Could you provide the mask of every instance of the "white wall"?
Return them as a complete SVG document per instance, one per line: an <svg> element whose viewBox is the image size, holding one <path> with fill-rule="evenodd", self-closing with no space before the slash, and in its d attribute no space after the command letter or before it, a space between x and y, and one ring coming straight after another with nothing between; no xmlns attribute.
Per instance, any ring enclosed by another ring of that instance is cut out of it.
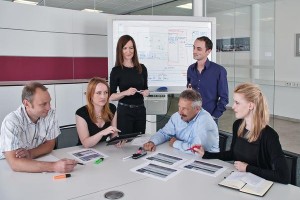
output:
<svg viewBox="0 0 300 200"><path fill-rule="evenodd" d="M7 115L13 111L17 110L17 109L22 103L22 97L21 97L23 86L1 86L0 89L0 103L1 101L0 108L0 127L2 123L2 122L6 115ZM54 85L44 85L47 87L51 97L52 97L51 102L51 106L54 107L55 107L56 104L55 93Z"/></svg>
<svg viewBox="0 0 300 200"><path fill-rule="evenodd" d="M69 57L107 57L107 18L108 14L83 12L79 11L39 6L34 6L18 4L4 1L0 1L0 55L13 56L46 56Z"/></svg>
<svg viewBox="0 0 300 200"><path fill-rule="evenodd" d="M300 4L300 0L282 0L276 1L275 14L276 14L275 23L275 77L276 81L287 81L300 83L300 57L295 57L295 34L300 32L299 18L300 18L299 12ZM293 87L283 87L277 86L275 93L275 114L277 115L300 119L300 108L299 104L300 100L300 87L297 88Z"/></svg>
<svg viewBox="0 0 300 200"><path fill-rule="evenodd" d="M47 87L51 97L51 107L56 109L56 116L60 126L63 126L75 124L75 113L77 109L86 104L85 97L86 83L78 83L74 84L58 84L44 85ZM22 103L21 96L23 86L1 86L0 89L0 125L7 114L11 112L16 110Z"/></svg>
<svg viewBox="0 0 300 200"><path fill-rule="evenodd" d="M107 57L107 18L108 14L82 12L78 11L38 6L32 6L13 3L12 2L0 1L0 56L32 56L37 57L41 56L50 57ZM75 111L84 104L83 85L85 90L86 84L58 84L49 86L49 90L52 97L52 105L57 111L57 115L60 125L67 125L75 123ZM1 98L0 121L10 112L16 109L21 103L21 91L23 86L0 87Z"/></svg>
<svg viewBox="0 0 300 200"><path fill-rule="evenodd" d="M9 56L23 56L76 57L108 57L107 44L107 18L109 14L83 12L79 11L38 6L32 6L0 1L0 55ZM86 102L85 95L82 95L86 88L87 84L59 84L51 87L56 88L54 93L51 89L52 102L52 106L56 108L60 126L75 124L75 111ZM0 122L2 122L3 118L10 112L16 109L21 103L20 97L23 86L9 87L0 87L0 98L2 105L0 108ZM156 124L151 123L147 123L147 133L154 133L156 130ZM148 121L154 121L157 119L153 116L147 116ZM12 94L14 101L9 101Z"/></svg>

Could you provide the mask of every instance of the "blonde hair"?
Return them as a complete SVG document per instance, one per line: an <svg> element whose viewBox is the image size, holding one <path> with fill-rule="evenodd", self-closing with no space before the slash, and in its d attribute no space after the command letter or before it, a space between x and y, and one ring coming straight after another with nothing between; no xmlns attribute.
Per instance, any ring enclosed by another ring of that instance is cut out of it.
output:
<svg viewBox="0 0 300 200"><path fill-rule="evenodd" d="M110 95L110 91L109 86L106 81L107 80L97 77L95 77L91 79L88 84L87 89L86 95L87 107L88 112L91 119L94 123L97 123L97 119L96 114L94 111L94 106L92 102L92 98L95 92L97 84L101 83L105 85L106 85L108 92L108 99ZM104 121L107 122L111 122L113 118L113 115L109 107L109 101L107 98L107 101L103 109L102 110L101 116Z"/></svg>
<svg viewBox="0 0 300 200"><path fill-rule="evenodd" d="M267 127L266 126L269 122L269 112L267 102L265 97L262 93L261 89L256 85L252 83L244 83L239 85L235 88L234 93L241 94L243 95L245 99L249 102L251 102L255 105L253 111L252 109L253 114L252 123L253 123L250 132L248 140L250 142L256 141L259 137L263 128ZM244 119L238 130L238 136L242 137L246 124L245 120Z"/></svg>

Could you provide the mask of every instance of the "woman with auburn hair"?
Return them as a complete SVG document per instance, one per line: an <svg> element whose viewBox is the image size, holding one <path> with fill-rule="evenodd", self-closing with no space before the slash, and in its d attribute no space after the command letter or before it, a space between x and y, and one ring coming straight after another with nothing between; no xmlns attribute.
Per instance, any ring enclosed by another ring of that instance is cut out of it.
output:
<svg viewBox="0 0 300 200"><path fill-rule="evenodd" d="M250 172L265 179L281 183L288 184L290 180L290 175L287 163L279 141L279 137L276 131L268 125L269 121L269 113L266 100L260 89L257 85L250 83L244 83L239 85L235 88L233 96L234 102L232 108L237 119L233 125L233 136L230 150L218 153L211 153L206 151L201 147L195 151L205 159L220 159L226 161L234 161L234 167L241 172Z"/></svg>
<svg viewBox="0 0 300 200"><path fill-rule="evenodd" d="M146 67L142 64L139 63L135 41L130 35L124 35L119 38L116 49L116 58L115 65L112 70L110 74L110 81L111 95L110 100L115 101L119 101L117 110L118 114L117 121L118 127L122 132L122 134L128 134L132 133L139 132L145 133L146 125L146 109L144 105L144 97L149 96L148 83L148 76ZM120 92L116 92L118 87Z"/></svg>
<svg viewBox="0 0 300 200"><path fill-rule="evenodd" d="M116 108L113 104L109 103L109 87L106 81L102 78L94 77L89 82L87 87L86 96L87 105L80 108L76 111L76 126L80 141L78 145L82 145L86 148L92 147L101 141L105 141L108 136L114 137L117 136L119 131L116 127L116 123L117 115Z"/></svg>

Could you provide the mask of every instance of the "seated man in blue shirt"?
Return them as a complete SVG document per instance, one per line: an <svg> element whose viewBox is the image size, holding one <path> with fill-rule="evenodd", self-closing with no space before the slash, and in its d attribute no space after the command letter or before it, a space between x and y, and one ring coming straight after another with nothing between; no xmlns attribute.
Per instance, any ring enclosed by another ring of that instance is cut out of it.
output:
<svg viewBox="0 0 300 200"><path fill-rule="evenodd" d="M151 137L149 141L143 145L144 149L148 151L155 151L157 145L161 144L168 141L170 146L185 152L194 152L186 150L190 148L197 144L201 144L204 148L211 152L219 152L219 135L217 126L212 117L207 111L202 108L202 100L200 95L197 91L193 90L185 90L180 94L178 106L179 111L173 114L167 124L155 134Z"/></svg>

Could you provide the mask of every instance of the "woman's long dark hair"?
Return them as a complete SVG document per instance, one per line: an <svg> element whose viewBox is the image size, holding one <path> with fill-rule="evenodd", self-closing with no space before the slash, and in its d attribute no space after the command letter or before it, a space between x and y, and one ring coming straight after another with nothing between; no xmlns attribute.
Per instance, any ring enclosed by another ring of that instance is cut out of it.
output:
<svg viewBox="0 0 300 200"><path fill-rule="evenodd" d="M132 60L134 66L138 71L140 73L142 72L142 68L139 62L138 58L136 45L134 39L129 35L124 35L119 38L116 49L116 57L115 66L121 66L122 68L124 67L123 64L124 60L123 55L123 47L130 41L132 41L134 50L134 54Z"/></svg>

